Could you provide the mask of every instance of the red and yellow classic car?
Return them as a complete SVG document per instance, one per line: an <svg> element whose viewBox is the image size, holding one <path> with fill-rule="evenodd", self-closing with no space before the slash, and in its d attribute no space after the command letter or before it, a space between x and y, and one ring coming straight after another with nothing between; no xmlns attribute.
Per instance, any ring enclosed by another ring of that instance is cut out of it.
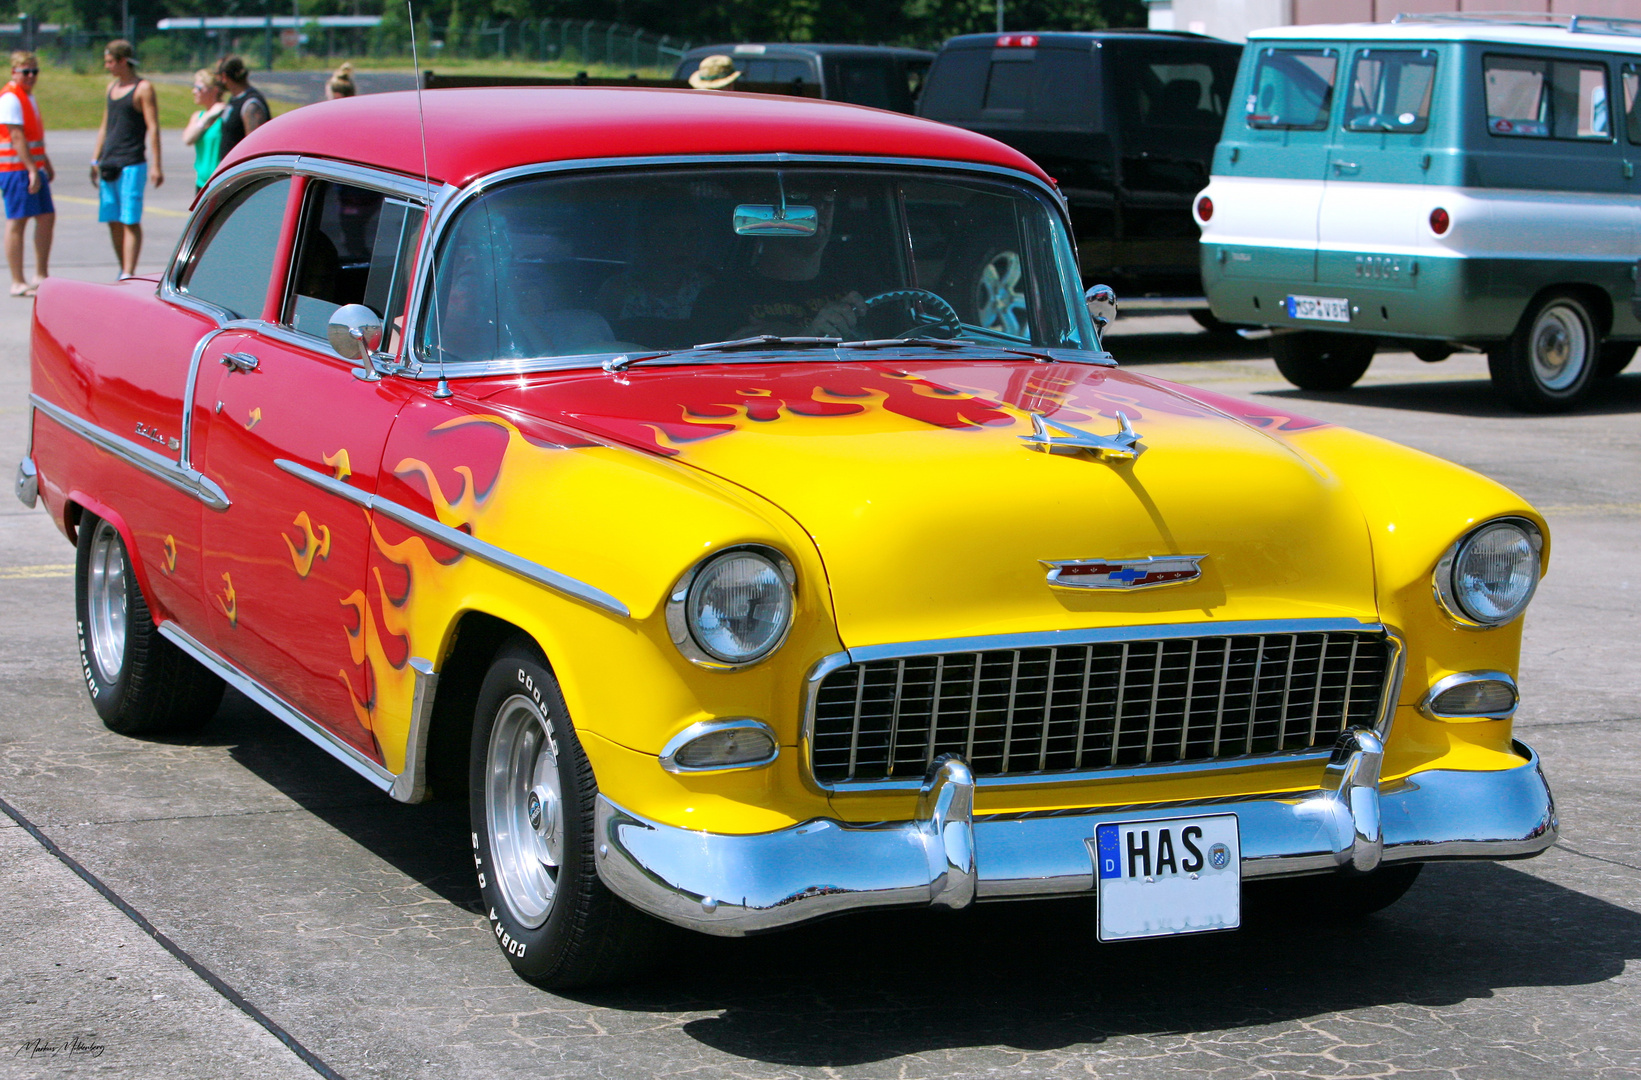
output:
<svg viewBox="0 0 1641 1080"><path fill-rule="evenodd" d="M1429 859L1530 857L1555 839L1555 810L1535 753L1512 738L1521 622L1549 552L1542 516L1507 489L1465 470L1356 432L1120 370L1100 343L1115 298L1080 284L1064 199L1030 160L982 136L905 116L821 101L639 89L508 89L358 97L303 109L265 125L234 150L203 193L165 274L108 285L49 279L34 309L31 441L16 486L77 544L77 613L84 679L100 717L116 732L187 729L209 720L227 683L395 799L468 798L477 875L497 941L519 974L547 986L617 978L641 962L662 922L733 936L868 907L1089 895L1102 941L1236 928L1244 882L1286 877L1341 917L1393 903Z"/></svg>

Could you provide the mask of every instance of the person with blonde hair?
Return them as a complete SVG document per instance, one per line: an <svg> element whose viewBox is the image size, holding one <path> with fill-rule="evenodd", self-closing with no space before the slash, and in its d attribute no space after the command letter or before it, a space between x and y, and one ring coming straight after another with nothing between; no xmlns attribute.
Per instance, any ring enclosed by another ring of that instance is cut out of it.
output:
<svg viewBox="0 0 1641 1080"><path fill-rule="evenodd" d="M143 198L150 172L144 143L152 154L152 177L155 188L163 184L157 96L152 83L136 74L137 62L131 43L117 38L105 47L104 66L113 78L106 93L104 118L98 132L91 168L91 181L99 186L99 220L108 224L122 279L136 275L143 239L142 226Z"/></svg>
<svg viewBox="0 0 1641 1080"><path fill-rule="evenodd" d="M5 124L10 139L0 146L0 188L6 215L6 255L12 279L11 296L31 297L41 280L48 275L50 250L54 231L55 215L49 185L55 173L45 149L43 124L32 92L39 74L39 60L33 52L19 50L11 53L11 80L0 92L0 124ZM32 283L25 281L23 273L24 231L29 219L35 220L36 275Z"/></svg>
<svg viewBox="0 0 1641 1080"><path fill-rule="evenodd" d="M222 99L223 86L213 69L203 68L194 73L192 88L196 110L184 128L183 143L195 147L196 192L205 185L221 160L223 118L228 106Z"/></svg>
<svg viewBox="0 0 1641 1080"><path fill-rule="evenodd" d="M334 100L340 98L351 97L357 95L357 87L353 78L353 67L351 63L345 61L335 71L326 83L324 92L326 100Z"/></svg>

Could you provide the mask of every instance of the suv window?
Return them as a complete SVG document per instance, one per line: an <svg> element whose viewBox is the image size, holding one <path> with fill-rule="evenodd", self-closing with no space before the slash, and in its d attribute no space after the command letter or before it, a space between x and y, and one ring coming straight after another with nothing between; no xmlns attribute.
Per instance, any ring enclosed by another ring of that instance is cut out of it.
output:
<svg viewBox="0 0 1641 1080"><path fill-rule="evenodd" d="M1115 65L1114 77L1108 82L1124 118L1129 124L1191 129L1217 135L1223 126L1227 102L1236 71L1235 55L1216 56L1214 61L1189 57L1175 52L1115 53L1107 61Z"/></svg>
<svg viewBox="0 0 1641 1080"><path fill-rule="evenodd" d="M179 291L227 310L234 318L256 318L261 315L268 292L291 184L289 175L255 181L233 195L207 225L177 283Z"/></svg>
<svg viewBox="0 0 1641 1080"><path fill-rule="evenodd" d="M835 64L832 74L835 85L830 88L831 99L888 110L904 109L908 106L907 94L897 91L896 81L900 78L890 60L842 60Z"/></svg>
<svg viewBox="0 0 1641 1080"><path fill-rule="evenodd" d="M1344 125L1350 131L1421 133L1427 129L1436 68L1436 54L1431 50L1364 50L1357 52L1350 82Z"/></svg>
<svg viewBox="0 0 1641 1080"><path fill-rule="evenodd" d="M1542 58L1488 55L1483 60L1488 131L1493 135L1512 137L1611 140L1611 128L1606 65L1593 61L1554 61Z"/></svg>
<svg viewBox="0 0 1641 1080"><path fill-rule="evenodd" d="M1266 48L1261 51L1245 109L1248 127L1256 129L1300 130L1324 130L1331 110L1338 65L1338 51L1331 49L1286 49Z"/></svg>
<svg viewBox="0 0 1641 1080"><path fill-rule="evenodd" d="M410 263L421 229L423 210L409 203L368 189L321 180L309 181L290 299L286 307L285 323L300 332L324 338L333 313L345 304L364 304L391 326L402 317ZM387 351L392 351L390 329Z"/></svg>
<svg viewBox="0 0 1641 1080"><path fill-rule="evenodd" d="M738 59L734 62L743 72L745 81L759 83L802 82L817 83L811 63L800 59L759 59L742 61Z"/></svg>
<svg viewBox="0 0 1641 1080"><path fill-rule="evenodd" d="M1622 71L1622 81L1625 116L1625 124L1628 142L1633 145L1641 145L1641 68L1634 64L1625 64Z"/></svg>

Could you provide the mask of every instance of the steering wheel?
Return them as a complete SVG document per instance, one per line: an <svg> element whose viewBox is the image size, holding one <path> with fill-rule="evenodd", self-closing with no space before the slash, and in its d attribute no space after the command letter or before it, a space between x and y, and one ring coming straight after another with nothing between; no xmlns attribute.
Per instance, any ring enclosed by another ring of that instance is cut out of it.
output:
<svg viewBox="0 0 1641 1080"><path fill-rule="evenodd" d="M961 320L955 308L946 300L938 294L922 288L905 288L883 292L862 301L862 315L881 305L898 301L922 301L934 309L939 318L921 322L895 336L903 338L923 336L933 330L944 330L946 338L955 336L961 328Z"/></svg>

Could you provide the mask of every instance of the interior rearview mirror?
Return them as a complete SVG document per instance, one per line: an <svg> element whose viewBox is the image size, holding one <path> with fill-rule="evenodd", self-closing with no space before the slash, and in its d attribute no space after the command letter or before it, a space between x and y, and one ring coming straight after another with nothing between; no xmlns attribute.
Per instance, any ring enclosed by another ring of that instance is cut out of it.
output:
<svg viewBox="0 0 1641 1080"><path fill-rule="evenodd" d="M765 236L812 236L818 231L818 214L816 206L787 204L782 207L764 204L743 204L735 207L733 214L733 227L736 235Z"/></svg>

